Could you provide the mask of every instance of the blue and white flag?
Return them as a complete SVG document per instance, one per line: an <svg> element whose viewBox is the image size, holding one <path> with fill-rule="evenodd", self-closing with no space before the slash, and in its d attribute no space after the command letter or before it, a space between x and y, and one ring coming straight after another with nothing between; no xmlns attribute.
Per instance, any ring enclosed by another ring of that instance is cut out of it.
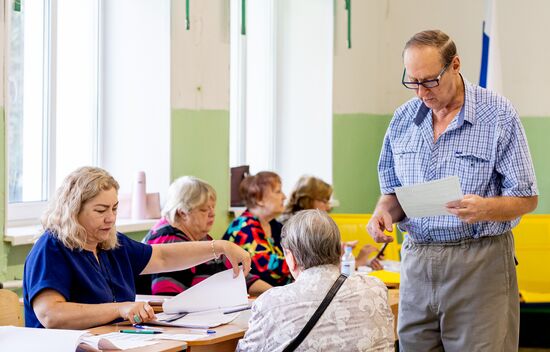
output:
<svg viewBox="0 0 550 352"><path fill-rule="evenodd" d="M479 84L481 86L494 91L502 95L502 81L500 57L500 52L498 42L498 38L496 12L496 0L485 0L485 19L483 23L482 57Z"/></svg>

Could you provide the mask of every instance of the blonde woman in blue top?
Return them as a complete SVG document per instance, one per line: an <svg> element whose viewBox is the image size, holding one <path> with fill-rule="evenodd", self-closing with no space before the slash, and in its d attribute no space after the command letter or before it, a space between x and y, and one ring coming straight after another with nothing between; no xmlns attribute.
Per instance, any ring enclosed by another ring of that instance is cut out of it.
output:
<svg viewBox="0 0 550 352"><path fill-rule="evenodd" d="M217 241L148 245L137 242L116 231L115 225L118 203L117 192L119 187L117 181L103 169L91 167L82 167L70 174L63 182L43 218L44 233L30 251L25 264L23 285L26 326L71 329L85 329L115 321L128 320L133 324L155 319L153 309L145 302L135 302L135 281L138 275L176 270L183 270L224 254L231 263L236 276L242 263L246 275L250 267L250 257L246 251L226 241Z"/></svg>

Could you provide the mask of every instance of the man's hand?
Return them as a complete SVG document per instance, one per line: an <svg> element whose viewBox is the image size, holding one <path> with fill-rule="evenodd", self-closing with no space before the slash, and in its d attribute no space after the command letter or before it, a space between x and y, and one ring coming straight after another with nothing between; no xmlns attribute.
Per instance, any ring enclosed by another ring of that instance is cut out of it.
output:
<svg viewBox="0 0 550 352"><path fill-rule="evenodd" d="M393 237L384 234L384 230L391 232L393 231L393 227L392 218L389 212L383 211L374 214L367 225L367 231L373 238L377 243L382 243L391 242L394 240Z"/></svg>
<svg viewBox="0 0 550 352"><path fill-rule="evenodd" d="M446 204L447 211L456 216L463 221L469 224L471 224L490 219L490 213L491 209L490 204L487 199L479 196L478 195L468 194L462 200L450 202Z"/></svg>

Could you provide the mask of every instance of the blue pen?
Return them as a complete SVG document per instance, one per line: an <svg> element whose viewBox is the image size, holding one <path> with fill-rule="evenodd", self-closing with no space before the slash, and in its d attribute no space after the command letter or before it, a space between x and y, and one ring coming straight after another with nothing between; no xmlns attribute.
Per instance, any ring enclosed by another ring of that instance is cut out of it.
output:
<svg viewBox="0 0 550 352"><path fill-rule="evenodd" d="M164 329L160 328L151 327L137 324L133 324L134 327L138 329L142 329L154 331L164 331Z"/></svg>
<svg viewBox="0 0 550 352"><path fill-rule="evenodd" d="M193 331L193 333L195 333L212 334L216 333L216 331L215 330L207 329L200 329L190 328L186 328L188 329L192 329Z"/></svg>

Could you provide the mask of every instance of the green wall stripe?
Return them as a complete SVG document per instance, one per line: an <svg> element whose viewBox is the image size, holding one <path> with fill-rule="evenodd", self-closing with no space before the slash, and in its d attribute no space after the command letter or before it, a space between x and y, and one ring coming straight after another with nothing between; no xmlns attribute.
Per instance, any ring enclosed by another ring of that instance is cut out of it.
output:
<svg viewBox="0 0 550 352"><path fill-rule="evenodd" d="M372 213L380 193L378 184L377 169L377 164L384 135L390 120L392 116L384 115L352 114L335 114L333 120L333 174L334 196L341 203L333 212L338 213Z"/></svg>
<svg viewBox="0 0 550 352"><path fill-rule="evenodd" d="M230 171L229 166L229 112L216 110L198 110L173 109L172 113L171 138L171 179L186 175L195 176L205 180L213 186L217 193L216 218L211 234L215 238L221 237L229 224L228 212L229 206Z"/></svg>
<svg viewBox="0 0 550 352"><path fill-rule="evenodd" d="M539 193L539 201L538 206L534 213L541 214L550 214L550 209L550 184L548 180L550 177L550 162L548 158L548 152L550 149L550 118L546 117L526 117L522 119L522 123L525 129L531 154L535 168Z"/></svg>
<svg viewBox="0 0 550 352"><path fill-rule="evenodd" d="M377 175L377 164L382 143L391 115L385 115L359 114L335 114L333 120L333 180L336 199L340 200L340 206L333 211L339 213L371 213L379 196L379 187ZM550 178L550 162L548 162L548 150L550 150L550 117L526 117L521 119L525 129L535 169L540 196L538 207L534 213L543 214L550 214L550 197L544 196L550 192L550 182L545 181Z"/></svg>

